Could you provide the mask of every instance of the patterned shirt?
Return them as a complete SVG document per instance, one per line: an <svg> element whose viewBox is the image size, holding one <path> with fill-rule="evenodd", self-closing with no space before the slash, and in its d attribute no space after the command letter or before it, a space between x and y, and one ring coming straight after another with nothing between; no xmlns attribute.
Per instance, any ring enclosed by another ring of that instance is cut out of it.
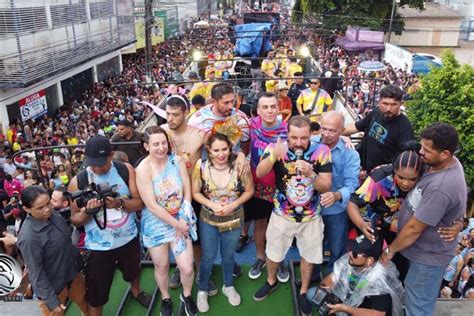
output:
<svg viewBox="0 0 474 316"><path fill-rule="evenodd" d="M319 192L314 188L312 179L297 174L295 164L297 157L290 148L283 160L275 162L273 169L276 175L276 191L274 197L274 207L273 212L278 215L295 222L306 222L319 218L321 209ZM317 142L310 142L310 146L303 154L302 159L312 164L315 173L332 173L332 167L331 152L328 146ZM273 150L275 144L269 144L265 150L263 159L269 156Z"/></svg>
<svg viewBox="0 0 474 316"><path fill-rule="evenodd" d="M263 178L256 178L256 169L264 153L265 148L271 143L276 143L279 136L282 140L286 140L287 136L287 122L279 122L275 127L269 128L264 127L260 116L250 119L251 143L251 150L250 148L251 157L250 164L254 182L255 191L254 196L264 200L272 202L275 191L275 183L276 185L275 173L273 170Z"/></svg>

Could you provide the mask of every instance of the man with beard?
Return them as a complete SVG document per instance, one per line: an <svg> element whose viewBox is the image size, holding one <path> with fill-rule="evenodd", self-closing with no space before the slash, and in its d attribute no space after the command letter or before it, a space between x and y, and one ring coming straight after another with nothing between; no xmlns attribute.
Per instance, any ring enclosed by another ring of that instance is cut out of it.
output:
<svg viewBox="0 0 474 316"><path fill-rule="evenodd" d="M207 118L203 122L199 123L195 127L190 124L186 124L186 118L189 114L189 102L185 97L178 95L173 95L167 99L166 109L167 123L162 126L168 133L174 152L184 160L190 176L198 159L202 158L206 132L211 131L215 123L219 122L218 117L214 112L221 113L224 118L235 119L229 117L228 113L234 113L233 102L230 110L221 103L222 99L232 99L225 95L217 102L215 108L206 107L194 113L191 117L198 116L194 119ZM175 273L171 276L169 286L172 288L177 288L181 285L180 278L179 269L175 269ZM244 165L246 165L245 154L237 151L238 153L236 163L238 170L244 171ZM197 267L199 267L200 259L200 255L199 238L194 244L194 253ZM210 281L208 294L212 296L216 295L218 290L214 284ZM198 219L201 206L193 200L192 204ZM224 92L233 91L230 86L226 86L224 90L221 86ZM210 110L209 112L199 113L206 109ZM209 117L214 115L214 121ZM199 276L195 279L198 280Z"/></svg>
<svg viewBox="0 0 474 316"><path fill-rule="evenodd" d="M301 257L301 286L298 299L302 315L307 315L311 313L311 307L305 296L309 285L313 264L321 264L323 259L323 222L321 216L320 194L330 190L332 181L332 170L331 153L329 147L318 142L310 142L310 119L303 116L295 116L288 122L288 143L284 142L280 139L276 142L268 145L256 170L256 177L261 178L267 175L273 170L276 178L276 191L274 195L274 208L268 224L266 235L266 255L267 279L265 283L254 295L254 300L262 301L278 287L277 271L295 237Z"/></svg>
<svg viewBox="0 0 474 316"><path fill-rule="evenodd" d="M249 151L249 139L250 141L248 117L244 113L234 108L235 104L236 96L231 85L224 83L219 83L213 86L211 93L211 104L193 113L189 119L188 125L193 126L203 131L207 138L213 130L227 136L233 144L233 152L237 154L242 150L247 155Z"/></svg>
<svg viewBox="0 0 474 316"><path fill-rule="evenodd" d="M369 173L374 168L380 165L391 163L397 154L402 151L402 144L414 139L414 134L412 126L406 115L402 114L400 108L402 104L403 91L397 86L391 85L383 88L380 92L380 96L379 107L370 112L365 118L347 126L344 135L349 135L360 132L364 132L364 136L358 149L361 159L361 178L365 179L365 175Z"/></svg>
<svg viewBox="0 0 474 316"><path fill-rule="evenodd" d="M458 134L454 127L446 123L435 123L420 132L421 140L421 147L420 154L424 163L428 166L414 189L412 189L402 203L399 214L398 234L394 241L386 248L381 258L382 262L387 263L399 250L409 261L409 269L404 282L406 290L406 310L408 316L421 315L432 315L435 309L436 301L444 273L446 268L455 254L457 240L447 241L442 238L439 233L442 227L450 226L454 222L461 221L466 211L467 197L467 191L463 168L461 164L454 154L459 144Z"/></svg>
<svg viewBox="0 0 474 316"><path fill-rule="evenodd" d="M330 314L337 313L343 313L351 315L372 315L376 316L391 315L403 315L402 305L403 287L401 283L398 279L398 272L394 264L390 263L389 267L384 267L378 260L382 252L383 240L380 238L373 243L363 235L350 242L349 248L349 252L335 262L334 267L334 271L321 282L319 288L309 288L306 298L318 307L318 296L315 297L315 293L323 289L332 293L338 297L342 302L341 304L328 304Z"/></svg>

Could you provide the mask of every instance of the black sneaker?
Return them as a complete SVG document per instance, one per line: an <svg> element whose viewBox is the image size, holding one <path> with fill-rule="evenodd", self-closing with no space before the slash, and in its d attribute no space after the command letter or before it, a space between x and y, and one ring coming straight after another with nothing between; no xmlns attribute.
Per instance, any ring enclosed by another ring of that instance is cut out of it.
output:
<svg viewBox="0 0 474 316"><path fill-rule="evenodd" d="M135 297L132 293L132 298L136 299L143 307L148 308L151 302L151 296L146 293L147 292L141 291L140 291L138 295Z"/></svg>
<svg viewBox="0 0 474 316"><path fill-rule="evenodd" d="M183 293L181 293L180 298L181 302L185 303L184 304L184 311L186 316L192 316L197 315L197 307L191 295L189 297L185 297Z"/></svg>
<svg viewBox="0 0 474 316"><path fill-rule="evenodd" d="M233 276L234 277L240 277L242 275L242 271L241 266L236 263L234 263Z"/></svg>
<svg viewBox="0 0 474 316"><path fill-rule="evenodd" d="M239 239L238 245L236 249L236 252L239 253L242 251L245 246L249 241L249 236L243 236L241 235Z"/></svg>
<svg viewBox="0 0 474 316"><path fill-rule="evenodd" d="M255 301L262 301L276 289L278 285L278 280L274 285L270 285L267 280L264 285L255 293L254 297L253 297Z"/></svg>
<svg viewBox="0 0 474 316"><path fill-rule="evenodd" d="M307 316L312 314L312 308L311 304L306 298L306 293L304 294L300 294L298 298L300 307L301 314L304 316Z"/></svg>
<svg viewBox="0 0 474 316"><path fill-rule="evenodd" d="M166 299L163 299L161 304L160 315L161 316L172 316L172 302L170 298Z"/></svg>
<svg viewBox="0 0 474 316"><path fill-rule="evenodd" d="M172 289L176 289L180 287L181 286L180 273L179 269L177 266L176 268L174 271L174 272L170 278L169 283L169 287Z"/></svg>

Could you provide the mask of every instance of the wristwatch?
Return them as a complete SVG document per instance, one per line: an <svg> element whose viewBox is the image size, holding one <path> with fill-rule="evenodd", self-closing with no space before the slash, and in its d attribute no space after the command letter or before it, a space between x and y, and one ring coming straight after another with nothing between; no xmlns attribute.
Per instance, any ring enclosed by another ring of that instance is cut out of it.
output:
<svg viewBox="0 0 474 316"><path fill-rule="evenodd" d="M125 202L124 199L120 198L119 197L120 205L119 209L122 210L123 210L125 206Z"/></svg>

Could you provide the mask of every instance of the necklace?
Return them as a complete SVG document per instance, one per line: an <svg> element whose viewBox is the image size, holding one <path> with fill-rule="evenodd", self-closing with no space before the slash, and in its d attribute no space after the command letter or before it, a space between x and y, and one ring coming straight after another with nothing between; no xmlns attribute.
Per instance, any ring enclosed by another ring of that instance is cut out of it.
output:
<svg viewBox="0 0 474 316"><path fill-rule="evenodd" d="M229 169L229 166L227 165L223 167L219 168L213 165L211 165L212 168L218 171L223 171Z"/></svg>
<svg viewBox="0 0 474 316"><path fill-rule="evenodd" d="M190 153L186 152L186 138L184 134L184 136L178 137L170 130L169 129L168 135L170 136L170 140L175 153L179 156L180 156L184 159L186 166L187 170L188 169L192 167L192 165L190 161ZM186 131L183 133L186 134L187 130L187 128L186 127ZM177 145L179 144L180 146Z"/></svg>

